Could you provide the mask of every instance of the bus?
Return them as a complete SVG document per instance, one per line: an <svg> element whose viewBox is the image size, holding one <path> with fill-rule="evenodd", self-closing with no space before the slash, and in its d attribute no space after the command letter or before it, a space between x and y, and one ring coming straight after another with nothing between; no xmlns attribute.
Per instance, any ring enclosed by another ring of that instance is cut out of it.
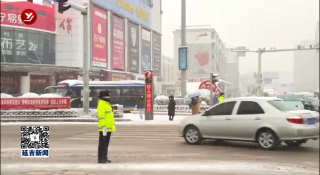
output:
<svg viewBox="0 0 320 175"><path fill-rule="evenodd" d="M121 81L89 81L89 100L90 100L89 104L91 109L96 109L97 105L99 92L102 90L110 90L111 94L111 104L114 105L116 104L123 105L123 111L126 112L134 110L138 99L141 94L144 94L145 89L145 85L144 81L134 80L125 80ZM55 93L60 95L64 97L71 97L71 108L83 108L83 81L79 80L65 80L58 83L57 86L50 86L45 89L45 93Z"/></svg>

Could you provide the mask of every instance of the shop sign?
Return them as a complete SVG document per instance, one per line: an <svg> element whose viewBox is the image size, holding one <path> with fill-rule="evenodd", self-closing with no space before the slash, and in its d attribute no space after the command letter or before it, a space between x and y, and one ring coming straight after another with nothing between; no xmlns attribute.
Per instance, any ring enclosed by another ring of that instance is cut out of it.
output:
<svg viewBox="0 0 320 175"><path fill-rule="evenodd" d="M45 87L50 85L50 77L46 75L30 75L30 86L45 86Z"/></svg>
<svg viewBox="0 0 320 175"><path fill-rule="evenodd" d="M128 80L132 80L132 74L118 72L114 72L110 71L101 70L101 76L100 80L103 81L117 81Z"/></svg>
<svg viewBox="0 0 320 175"><path fill-rule="evenodd" d="M149 29L151 28L150 22L151 18L151 9L152 3L151 5L150 0L93 0L93 3L99 5L99 6L117 13L119 15L129 19Z"/></svg>
<svg viewBox="0 0 320 175"><path fill-rule="evenodd" d="M199 86L199 89L206 89L210 90L210 80L205 80L207 81L203 81ZM213 84L213 92L216 93L221 93L222 92L219 87L215 84Z"/></svg>
<svg viewBox="0 0 320 175"><path fill-rule="evenodd" d="M56 28L56 25L54 15L54 8L48 7L41 5L31 3L27 1L11 2L2 2L1 0L1 26L5 25L10 26L15 26L27 28L31 28L35 29L48 31L51 32L55 32ZM22 22L21 17L21 13L26 9L37 9L37 20L31 25L27 25Z"/></svg>
<svg viewBox="0 0 320 175"><path fill-rule="evenodd" d="M124 19L120 18L116 16L113 16L113 44L112 61L112 65L113 69L118 70L125 70L125 44L124 35L125 27L125 23Z"/></svg>
<svg viewBox="0 0 320 175"><path fill-rule="evenodd" d="M153 96L154 92L153 77L153 72L151 71L146 71L145 74L145 102L146 106L145 111L145 120L153 120Z"/></svg>
<svg viewBox="0 0 320 175"><path fill-rule="evenodd" d="M70 99L69 97L49 98L18 98L12 97L14 98L1 98L1 109L70 109Z"/></svg>
<svg viewBox="0 0 320 175"><path fill-rule="evenodd" d="M1 76L1 86L10 87L20 87L20 76Z"/></svg>

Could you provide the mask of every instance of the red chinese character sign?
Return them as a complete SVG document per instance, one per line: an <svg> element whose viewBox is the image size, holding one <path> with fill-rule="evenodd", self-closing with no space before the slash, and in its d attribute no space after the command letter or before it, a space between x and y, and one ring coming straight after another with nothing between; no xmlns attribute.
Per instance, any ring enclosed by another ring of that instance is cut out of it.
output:
<svg viewBox="0 0 320 175"><path fill-rule="evenodd" d="M206 80L204 81L199 85L199 89L206 89L210 90L210 80ZM220 93L223 91L215 84L213 84L213 92L216 93Z"/></svg>
<svg viewBox="0 0 320 175"><path fill-rule="evenodd" d="M145 74L145 119L148 120L153 120L153 96L154 92L153 79L153 72L151 71L146 71Z"/></svg>

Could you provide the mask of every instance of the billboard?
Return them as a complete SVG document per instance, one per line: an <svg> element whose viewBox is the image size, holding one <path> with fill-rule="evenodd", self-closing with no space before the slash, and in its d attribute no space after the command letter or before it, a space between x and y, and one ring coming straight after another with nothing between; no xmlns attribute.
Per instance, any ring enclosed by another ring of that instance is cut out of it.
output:
<svg viewBox="0 0 320 175"><path fill-rule="evenodd" d="M138 25L136 25L130 22L128 22L128 35L127 33L128 39L128 50L127 71L137 73L139 73L140 64L139 61L139 29Z"/></svg>
<svg viewBox="0 0 320 175"><path fill-rule="evenodd" d="M125 29L125 23L124 19L118 17L113 15L113 21L112 25L113 29L113 43L112 65L113 69L118 70L125 70L125 47L124 33Z"/></svg>
<svg viewBox="0 0 320 175"><path fill-rule="evenodd" d="M188 53L189 59L189 65L193 65L188 67L188 74L191 75L195 76L196 75L204 75L209 76L209 74L211 71L211 67L213 66L211 61L212 53L211 49L212 45L210 44L188 44L188 49L189 55Z"/></svg>
<svg viewBox="0 0 320 175"><path fill-rule="evenodd" d="M151 28L150 24L151 14L151 6L150 1L134 0L93 0L93 3L98 5L104 8L112 11L117 13L119 15L129 19L139 24L140 24L146 28L150 29Z"/></svg>
<svg viewBox="0 0 320 175"><path fill-rule="evenodd" d="M92 66L98 67L102 67L107 68L107 58L108 60L107 51L108 53L107 46L107 12L100 9L96 7L92 7Z"/></svg>
<svg viewBox="0 0 320 175"><path fill-rule="evenodd" d="M152 39L153 43L152 45L153 47L152 52L153 50L153 71L155 75L157 75L161 76L161 36L155 33L153 33L153 35Z"/></svg>
<svg viewBox="0 0 320 175"><path fill-rule="evenodd" d="M31 3L27 1L9 2L5 2L1 1L1 26L16 27L26 28L29 29L33 29L50 32L55 32L56 28L56 24L54 14L54 8L49 7L41 5ZM35 23L31 25L27 25L22 22L21 17L21 13L26 9L32 9L36 10L37 14L37 19Z"/></svg>
<svg viewBox="0 0 320 175"><path fill-rule="evenodd" d="M189 32L188 30L186 37L187 43L212 43L211 31L207 31L195 32Z"/></svg>
<svg viewBox="0 0 320 175"><path fill-rule="evenodd" d="M142 58L141 63L142 67L142 71L149 70L151 69L151 35L150 31L148 31L144 29L142 29L142 40L141 47L142 45L141 52L141 56Z"/></svg>

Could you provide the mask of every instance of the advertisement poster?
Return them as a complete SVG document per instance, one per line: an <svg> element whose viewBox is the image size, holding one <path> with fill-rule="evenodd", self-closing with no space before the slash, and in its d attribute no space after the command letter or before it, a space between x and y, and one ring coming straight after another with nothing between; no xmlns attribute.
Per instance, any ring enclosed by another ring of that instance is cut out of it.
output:
<svg viewBox="0 0 320 175"><path fill-rule="evenodd" d="M124 19L120 18L116 16L113 16L113 48L112 61L112 65L113 69L120 70L125 70L125 54L124 56L125 50L124 32L125 30Z"/></svg>
<svg viewBox="0 0 320 175"><path fill-rule="evenodd" d="M184 70L188 69L188 48L186 47L180 47L179 50L179 70Z"/></svg>
<svg viewBox="0 0 320 175"><path fill-rule="evenodd" d="M142 60L141 58L142 71L149 70L151 69L151 38L150 31L148 31L144 29L142 29L142 42L141 47L142 45L141 54Z"/></svg>
<svg viewBox="0 0 320 175"><path fill-rule="evenodd" d="M128 52L127 71L137 73L139 73L140 64L139 63L139 27L136 25L130 22L128 22Z"/></svg>
<svg viewBox="0 0 320 175"><path fill-rule="evenodd" d="M96 7L93 7L92 10L92 60L92 66L98 67L102 67L107 68L107 18L107 12L103 11Z"/></svg>
<svg viewBox="0 0 320 175"><path fill-rule="evenodd" d="M193 76L198 75L204 75L208 76L211 71L211 66L212 68L211 61L211 57L212 53L211 49L212 45L210 44L188 44L188 49L189 55L188 53L189 59L189 65L193 65L188 67L188 74Z"/></svg>
<svg viewBox="0 0 320 175"><path fill-rule="evenodd" d="M152 36L153 44L153 70L155 75L157 75L161 76L161 36L155 33L153 33L153 38Z"/></svg>

